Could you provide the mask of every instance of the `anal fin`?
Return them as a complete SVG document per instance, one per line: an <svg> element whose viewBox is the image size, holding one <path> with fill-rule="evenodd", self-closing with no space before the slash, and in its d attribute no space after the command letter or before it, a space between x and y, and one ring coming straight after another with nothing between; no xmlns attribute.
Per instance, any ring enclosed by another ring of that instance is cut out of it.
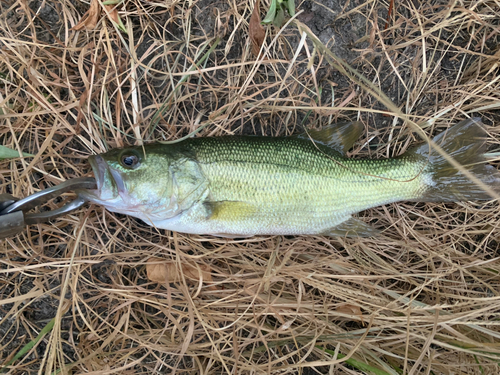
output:
<svg viewBox="0 0 500 375"><path fill-rule="evenodd" d="M356 218L352 217L340 224L330 229L322 234L329 236L346 237L370 237L378 235L381 232L370 225Z"/></svg>

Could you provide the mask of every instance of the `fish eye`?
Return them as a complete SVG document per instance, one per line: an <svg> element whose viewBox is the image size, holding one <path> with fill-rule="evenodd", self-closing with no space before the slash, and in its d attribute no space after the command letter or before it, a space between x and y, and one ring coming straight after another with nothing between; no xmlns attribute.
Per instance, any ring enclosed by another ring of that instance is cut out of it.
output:
<svg viewBox="0 0 500 375"><path fill-rule="evenodd" d="M123 167L130 169L134 169L138 167L140 163L139 161L139 157L136 155L132 153L124 153L121 157L120 161Z"/></svg>

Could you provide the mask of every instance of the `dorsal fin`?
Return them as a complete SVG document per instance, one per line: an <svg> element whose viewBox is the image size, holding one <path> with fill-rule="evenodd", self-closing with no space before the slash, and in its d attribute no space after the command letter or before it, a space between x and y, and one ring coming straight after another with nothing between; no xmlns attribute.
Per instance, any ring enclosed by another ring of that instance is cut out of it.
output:
<svg viewBox="0 0 500 375"><path fill-rule="evenodd" d="M355 122L343 122L330 124L318 130L311 129L297 136L302 139L311 139L316 142L330 147L343 154L353 147L354 143L358 140L364 128L363 124L357 121Z"/></svg>

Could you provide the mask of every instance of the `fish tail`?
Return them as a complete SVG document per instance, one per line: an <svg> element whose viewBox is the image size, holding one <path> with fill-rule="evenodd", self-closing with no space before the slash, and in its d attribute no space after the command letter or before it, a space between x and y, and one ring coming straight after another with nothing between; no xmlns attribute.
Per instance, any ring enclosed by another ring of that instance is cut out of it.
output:
<svg viewBox="0 0 500 375"><path fill-rule="evenodd" d="M485 157L487 136L479 118L474 118L462 121L435 137L433 141L438 145L467 171L491 189L492 193L500 194L500 172L492 166L486 164L487 161ZM426 143L409 152L420 159L424 158L428 160L428 164L425 170L424 182L426 187L422 196L415 201L440 202L449 202L483 200L489 200L493 199L492 195L484 190L464 174L462 170L455 167L439 153L434 149L429 150L429 145Z"/></svg>

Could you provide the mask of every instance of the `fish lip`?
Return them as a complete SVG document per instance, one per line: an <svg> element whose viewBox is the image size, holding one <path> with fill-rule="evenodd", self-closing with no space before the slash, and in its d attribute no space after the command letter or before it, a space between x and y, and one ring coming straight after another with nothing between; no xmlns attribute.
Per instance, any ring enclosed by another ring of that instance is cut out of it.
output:
<svg viewBox="0 0 500 375"><path fill-rule="evenodd" d="M96 179L97 189L96 189L100 196L104 182L104 179L107 167L107 164L103 158L99 155L94 155L89 157L89 159L88 159L93 171L95 179Z"/></svg>
<svg viewBox="0 0 500 375"><path fill-rule="evenodd" d="M117 188L119 194L125 192L125 186L124 181L122 177L118 171L113 169L114 168L109 168L109 170L113 178Z"/></svg>

